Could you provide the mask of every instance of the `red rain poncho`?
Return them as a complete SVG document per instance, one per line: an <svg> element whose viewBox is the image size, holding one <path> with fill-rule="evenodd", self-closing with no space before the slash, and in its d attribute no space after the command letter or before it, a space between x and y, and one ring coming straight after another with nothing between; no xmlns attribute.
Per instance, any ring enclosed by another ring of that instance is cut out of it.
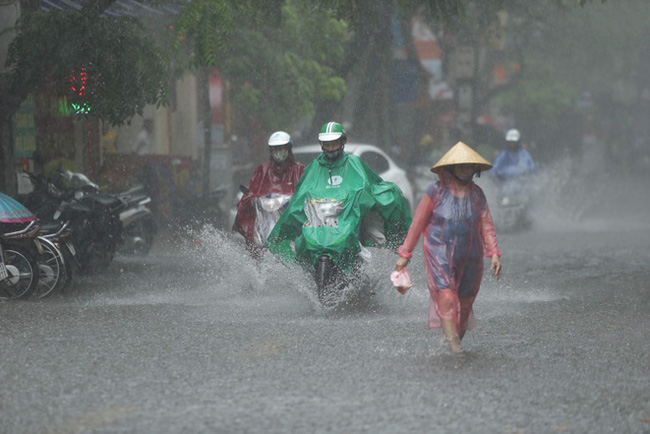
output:
<svg viewBox="0 0 650 434"><path fill-rule="evenodd" d="M243 195L238 205L236 218L232 230L237 232L244 236L248 244L252 243L254 234L256 214L254 203L255 199L271 193L289 194L293 194L296 185L303 173L305 165L295 161L293 154L290 152L287 160L284 166L279 165L271 159L257 167L248 185L249 193Z"/></svg>
<svg viewBox="0 0 650 434"><path fill-rule="evenodd" d="M440 327L440 319L455 321L458 331L472 329L475 323L472 306L479 289L483 272L483 256L501 255L498 248L493 222L484 193L472 180L463 186L446 171L441 171L440 176L441 180L431 184L416 210L411 227L403 244L398 251L400 256L409 258L423 233L423 244L426 280L431 295L429 309L428 327L432 329Z"/></svg>

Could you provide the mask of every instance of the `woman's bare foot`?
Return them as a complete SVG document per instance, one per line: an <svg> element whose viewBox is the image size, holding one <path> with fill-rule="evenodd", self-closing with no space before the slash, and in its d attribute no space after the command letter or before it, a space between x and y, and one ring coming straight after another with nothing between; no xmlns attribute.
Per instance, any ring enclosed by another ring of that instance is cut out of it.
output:
<svg viewBox="0 0 650 434"><path fill-rule="evenodd" d="M451 339L447 339L450 346L451 351L456 354L460 354L464 352L463 351L460 345L460 339L457 337L455 337Z"/></svg>

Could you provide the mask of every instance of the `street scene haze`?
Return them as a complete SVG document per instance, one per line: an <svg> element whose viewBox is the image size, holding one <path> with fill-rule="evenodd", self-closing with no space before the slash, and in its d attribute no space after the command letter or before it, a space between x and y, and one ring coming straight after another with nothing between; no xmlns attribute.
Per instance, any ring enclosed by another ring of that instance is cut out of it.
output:
<svg viewBox="0 0 650 434"><path fill-rule="evenodd" d="M646 0L72 0L3 0L0 9L0 434L145 433L649 433L650 424L650 2Z"/></svg>

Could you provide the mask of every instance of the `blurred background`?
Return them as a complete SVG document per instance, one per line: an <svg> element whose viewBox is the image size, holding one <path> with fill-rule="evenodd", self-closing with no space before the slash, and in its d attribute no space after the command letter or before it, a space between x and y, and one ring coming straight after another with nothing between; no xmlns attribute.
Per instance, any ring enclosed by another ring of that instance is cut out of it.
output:
<svg viewBox="0 0 650 434"><path fill-rule="evenodd" d="M179 194L204 195L218 187L226 192L225 209L235 200L238 185L247 183L255 166L268 159L267 138L275 130L289 131L296 145L316 144L316 132L327 120L342 122L351 142L376 145L407 173L417 198L433 179L428 168L459 139L491 161L505 146L505 131L517 127L538 168L537 186L577 218L589 210L600 184L613 177L646 181L650 160L648 137L650 106L650 3L645 0L592 1L584 0L500 0L487 2L479 0L281 0L161 2L54 0L0 1L0 161L3 167L0 190L14 196L30 191L22 171L46 175L62 168L84 173L106 191L123 191L136 180L146 179L160 219L171 213L169 198Z"/></svg>

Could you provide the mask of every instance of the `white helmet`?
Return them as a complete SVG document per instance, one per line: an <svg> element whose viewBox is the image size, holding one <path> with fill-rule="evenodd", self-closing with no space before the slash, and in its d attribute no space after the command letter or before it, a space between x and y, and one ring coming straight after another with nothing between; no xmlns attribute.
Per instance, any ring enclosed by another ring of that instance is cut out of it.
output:
<svg viewBox="0 0 650 434"><path fill-rule="evenodd" d="M515 142L519 141L520 137L521 137L520 132L516 129L510 129L509 131L508 129L505 139L506 141Z"/></svg>
<svg viewBox="0 0 650 434"><path fill-rule="evenodd" d="M268 141L268 146L273 147L278 146L282 146L293 143L289 134L283 131L278 131L273 133L270 137Z"/></svg>

